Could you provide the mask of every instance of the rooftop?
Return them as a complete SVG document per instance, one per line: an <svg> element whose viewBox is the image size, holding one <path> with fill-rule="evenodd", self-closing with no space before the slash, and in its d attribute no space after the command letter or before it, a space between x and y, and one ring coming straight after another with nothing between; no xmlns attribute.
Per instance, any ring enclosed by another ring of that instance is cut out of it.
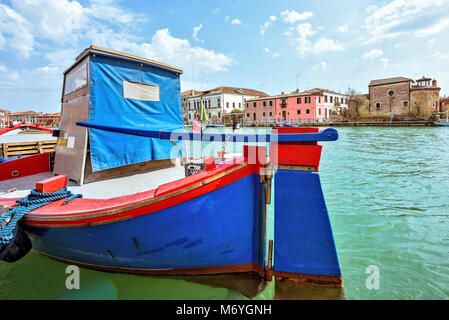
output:
<svg viewBox="0 0 449 320"><path fill-rule="evenodd" d="M30 115L38 115L40 114L34 111L30 110L31 111L15 112L7 114L10 116Z"/></svg>
<svg viewBox="0 0 449 320"><path fill-rule="evenodd" d="M380 85L397 83L404 82L415 82L412 79L403 77L395 77L393 78L387 78L383 79L373 80L369 83L369 86L375 86Z"/></svg>
<svg viewBox="0 0 449 320"><path fill-rule="evenodd" d="M91 45L91 46L85 49L81 54L76 57L76 62L68 69L63 73L65 74L81 61L84 57L90 53L108 56L118 57L127 60L135 61L155 66L172 71L176 72L181 73L183 72L182 68L177 67L161 62L132 54L114 50L101 47L95 45Z"/></svg>

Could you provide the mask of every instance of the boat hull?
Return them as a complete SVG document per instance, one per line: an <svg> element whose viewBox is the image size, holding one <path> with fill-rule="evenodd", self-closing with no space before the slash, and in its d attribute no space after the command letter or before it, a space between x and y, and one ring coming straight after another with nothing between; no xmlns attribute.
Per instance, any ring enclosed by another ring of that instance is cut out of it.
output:
<svg viewBox="0 0 449 320"><path fill-rule="evenodd" d="M27 230L36 251L43 254L60 260L93 268L115 271L141 273L186 274L217 273L249 271L264 267L265 213L261 204L264 197L258 174L251 174L221 188L159 211L151 212L151 204L147 209L150 213L122 221L91 226L75 227L46 227L28 226Z"/></svg>
<svg viewBox="0 0 449 320"><path fill-rule="evenodd" d="M434 125L439 126L449 126L449 122L434 122Z"/></svg>

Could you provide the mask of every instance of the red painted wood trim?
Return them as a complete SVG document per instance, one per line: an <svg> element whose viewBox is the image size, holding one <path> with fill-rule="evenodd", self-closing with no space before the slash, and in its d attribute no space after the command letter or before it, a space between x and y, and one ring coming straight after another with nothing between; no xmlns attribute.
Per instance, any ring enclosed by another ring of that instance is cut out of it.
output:
<svg viewBox="0 0 449 320"><path fill-rule="evenodd" d="M25 157L0 163L0 181L12 179L32 175L43 172L46 172L50 170L50 153L42 153Z"/></svg>
<svg viewBox="0 0 449 320"><path fill-rule="evenodd" d="M53 227L75 227L95 225L109 223L133 218L162 210L200 196L212 191L220 188L245 177L258 172L258 166L245 165L240 168L213 181L206 184L202 184L186 192L170 197L170 192L162 192L162 194L133 204L134 208L127 209L127 205L116 207L112 209L104 209L95 211L67 214L60 214L56 213L50 214L45 214L34 212L30 213L25 216L25 223L30 226ZM62 205L63 200L45 206L56 210L65 205ZM206 175L207 179L200 180L200 182L212 179L214 175ZM172 188L172 193L182 189L177 188ZM82 199L74 199L73 202L76 200L84 200ZM184 189L188 186L184 184ZM146 205L145 202L151 202Z"/></svg>
<svg viewBox="0 0 449 320"><path fill-rule="evenodd" d="M36 182L36 186L35 190L38 192L45 193L50 193L55 192L67 186L67 176L65 175L59 175L47 179Z"/></svg>

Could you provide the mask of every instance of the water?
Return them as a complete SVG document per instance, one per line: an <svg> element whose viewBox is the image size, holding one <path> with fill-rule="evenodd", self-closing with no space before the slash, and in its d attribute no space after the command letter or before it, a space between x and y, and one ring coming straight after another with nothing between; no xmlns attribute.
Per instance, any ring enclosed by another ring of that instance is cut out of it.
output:
<svg viewBox="0 0 449 320"><path fill-rule="evenodd" d="M449 128L374 128L339 128L340 137L338 141L324 143L320 172L339 257L347 299L449 299ZM249 299L276 299L275 284L271 283L259 294L250 279L229 276L211 277L179 277L141 276L101 272L81 268L81 289L69 291L65 287L67 265L31 253L15 264L0 263L0 299ZM367 266L378 266L380 274L380 289L370 290L366 288ZM289 298L325 298L332 297L326 289L302 288L301 294ZM273 206L268 209L268 222L273 223ZM240 146L233 150L231 144L225 144L227 151L240 151ZM253 128L243 128L239 132L253 132ZM206 153L213 154L214 150L205 148ZM214 128L207 131L227 130ZM220 151L223 145L217 144Z"/></svg>

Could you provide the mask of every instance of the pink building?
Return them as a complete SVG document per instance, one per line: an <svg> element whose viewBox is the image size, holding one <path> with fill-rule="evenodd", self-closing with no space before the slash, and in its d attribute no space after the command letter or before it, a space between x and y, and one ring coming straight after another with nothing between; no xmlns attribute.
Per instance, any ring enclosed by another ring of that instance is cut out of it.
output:
<svg viewBox="0 0 449 320"><path fill-rule="evenodd" d="M324 107L324 97L323 92L312 92L295 92L288 94L252 99L245 101L245 112L246 120L255 121L267 120L284 121L303 121L307 120L311 121L325 119L327 111Z"/></svg>

